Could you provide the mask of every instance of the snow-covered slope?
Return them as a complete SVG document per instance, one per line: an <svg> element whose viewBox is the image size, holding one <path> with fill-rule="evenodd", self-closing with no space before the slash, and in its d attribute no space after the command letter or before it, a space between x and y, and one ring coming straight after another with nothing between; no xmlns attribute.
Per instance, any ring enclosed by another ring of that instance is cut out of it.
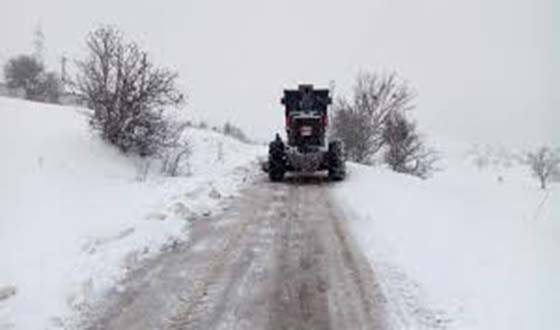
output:
<svg viewBox="0 0 560 330"><path fill-rule="evenodd" d="M167 178L154 174L140 180L144 167L140 160L123 156L100 140L89 131L84 113L88 110L0 98L0 292L8 292L0 303L0 329L13 327L17 329L42 329L54 327L71 308L77 308L88 299L94 298L125 275L127 262L152 255L166 245L188 238L188 220L215 211L247 180L256 157L261 151L260 147L249 146L215 132L191 129L186 133L192 149L189 161L191 176L184 178Z"/></svg>
<svg viewBox="0 0 560 330"><path fill-rule="evenodd" d="M465 329L560 329L558 313L560 285L560 193L558 183L546 192L539 190L537 182L529 176L527 169L516 164L514 159L506 166L495 167L505 162L491 162L483 168L467 152L466 145L454 143L445 154L445 170L425 181L377 168L351 165L348 180L335 188L336 197L341 200L349 215L354 234L370 260L401 324L399 328L407 329L442 328Z"/></svg>

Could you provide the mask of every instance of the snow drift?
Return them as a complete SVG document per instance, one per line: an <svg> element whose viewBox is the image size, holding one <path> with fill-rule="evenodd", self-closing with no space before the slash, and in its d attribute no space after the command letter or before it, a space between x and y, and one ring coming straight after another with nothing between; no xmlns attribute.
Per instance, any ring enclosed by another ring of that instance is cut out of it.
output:
<svg viewBox="0 0 560 330"><path fill-rule="evenodd" d="M445 155L445 170L426 181L382 169L355 165L349 166L349 180L335 187L335 194L345 207L355 236L371 262L399 321L397 328L408 329L557 329L560 325L556 309L560 304L560 262L560 196L557 185L543 193L525 167L516 165L514 157L508 161L493 163L510 165L480 167L462 144L451 144Z"/></svg>
<svg viewBox="0 0 560 330"><path fill-rule="evenodd" d="M188 239L188 220L213 213L249 179L249 166L260 152L260 148L244 144L215 132L193 129L186 131L192 150L189 165L190 177L168 178L157 175L144 177L145 164L138 159L124 156L103 142L89 130L85 114L88 110L0 98L0 148L2 155L0 167L0 289L15 291L0 301L0 328L41 329L55 327L63 322L69 311L102 294L109 287L116 285L126 274L126 266L136 260L151 256L175 241Z"/></svg>

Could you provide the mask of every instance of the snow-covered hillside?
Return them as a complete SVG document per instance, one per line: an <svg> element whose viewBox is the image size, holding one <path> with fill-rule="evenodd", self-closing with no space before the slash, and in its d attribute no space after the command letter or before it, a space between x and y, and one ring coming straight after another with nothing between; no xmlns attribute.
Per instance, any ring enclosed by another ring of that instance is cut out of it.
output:
<svg viewBox="0 0 560 330"><path fill-rule="evenodd" d="M210 131L191 129L186 132L192 151L189 161L191 176L180 178L167 178L155 173L143 179L145 167L140 160L123 156L100 140L89 131L85 114L87 110L0 98L0 328L41 329L55 327L72 308L76 308L99 295L126 275L126 265L138 259L148 257L177 240L188 238L188 220L214 213L250 178L256 157L262 150Z"/></svg>
<svg viewBox="0 0 560 330"><path fill-rule="evenodd" d="M558 329L560 325L558 314L560 283L560 192L558 183L547 191L541 191L537 181L529 175L527 168L516 163L515 153L508 153L507 159L485 150L486 160L483 167L467 144L449 143L444 155L445 170L425 181L379 168L351 165L348 181L336 187L336 196L343 202L356 238L370 260L403 329L443 328L464 329Z"/></svg>

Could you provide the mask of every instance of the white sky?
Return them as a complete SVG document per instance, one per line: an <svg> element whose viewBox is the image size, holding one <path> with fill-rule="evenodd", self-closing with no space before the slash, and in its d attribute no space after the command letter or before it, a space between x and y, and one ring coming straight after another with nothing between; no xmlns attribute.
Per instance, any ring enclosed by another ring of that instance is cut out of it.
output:
<svg viewBox="0 0 560 330"><path fill-rule="evenodd" d="M178 69L189 97L188 108L218 124L229 118L260 139L272 138L274 130L281 129L283 117L279 102L282 88L295 86L299 82L309 82L324 86L335 80L338 92L349 90L353 77L359 70L396 69L413 83L418 92L417 117L425 130L434 135L474 141L515 143L549 141L560 142L560 77L560 3L555 0L376 0L318 1L289 0L281 1L244 0L230 1L202 0L162 0L156 1L118 0L2 0L0 7L0 62L17 53L31 51L33 32L39 21L46 37L47 57L52 66L57 65L61 55L78 56L81 52L85 33L100 23L114 23L131 36L141 41L159 62Z"/></svg>

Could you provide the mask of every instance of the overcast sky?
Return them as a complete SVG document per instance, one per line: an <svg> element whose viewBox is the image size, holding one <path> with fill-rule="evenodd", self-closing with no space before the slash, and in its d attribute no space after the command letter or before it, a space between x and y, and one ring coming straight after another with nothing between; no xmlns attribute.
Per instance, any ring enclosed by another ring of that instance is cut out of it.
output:
<svg viewBox="0 0 560 330"><path fill-rule="evenodd" d="M140 41L154 56L157 61L178 69L189 98L188 108L216 123L229 119L259 138L273 137L273 130L281 129L283 117L279 101L282 89L304 81L325 87L333 80L339 93L347 92L356 73L361 70L396 69L414 85L418 93L416 116L425 130L432 135L483 142L537 142L545 140L560 142L560 5L558 0L384 0L308 1L296 0L274 1L250 0L225 1L205 0L167 0L151 1L129 0L2 0L0 7L0 62L17 53L32 51L33 30L40 24L46 37L47 59L51 66L57 65L61 55L80 56L85 34L99 23L115 24L132 37Z"/></svg>

